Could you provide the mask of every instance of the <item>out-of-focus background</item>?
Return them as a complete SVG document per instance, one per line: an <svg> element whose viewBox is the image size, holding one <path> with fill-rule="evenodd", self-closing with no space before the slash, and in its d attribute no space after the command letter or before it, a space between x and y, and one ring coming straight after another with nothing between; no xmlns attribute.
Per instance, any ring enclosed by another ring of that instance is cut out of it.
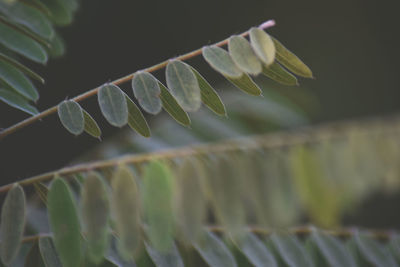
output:
<svg viewBox="0 0 400 267"><path fill-rule="evenodd" d="M285 96L307 113L305 124L316 124L325 122L395 114L400 110L398 83L399 42L396 1L366 1L356 0L316 1L248 0L244 1L206 0L196 2L184 0L162 1L120 1L84 0L72 25L60 31L66 43L67 53L63 58L50 61L46 67L32 66L46 78L46 85L40 90L41 96L37 107L41 110L109 81L203 46L226 38L233 34L240 33L269 19L275 19L277 25L268 31L304 60L313 71L316 80L300 79L300 87L282 87L273 82L268 86L274 91ZM57 116L51 116L8 137L0 143L0 174L3 184L64 166L84 151L97 145L99 141L87 136L74 137L62 128ZM109 126L99 112L95 97L82 103L86 109L92 113L102 128L104 141L119 131ZM213 71L200 58L189 61L218 88L225 88L223 78ZM25 114L0 103L1 128L5 128L24 118ZM361 214L354 223L370 222L369 226L391 227L400 219L390 215L393 210L388 209L387 220L380 220L374 223L374 215ZM382 197L374 198L370 205L380 206L398 202L399 196L392 196L388 200ZM152 116L147 116L151 127L157 123ZM157 77L164 81L163 72L158 72ZM124 84L122 88L129 88L129 84ZM286 128L298 127L297 124Z"/></svg>

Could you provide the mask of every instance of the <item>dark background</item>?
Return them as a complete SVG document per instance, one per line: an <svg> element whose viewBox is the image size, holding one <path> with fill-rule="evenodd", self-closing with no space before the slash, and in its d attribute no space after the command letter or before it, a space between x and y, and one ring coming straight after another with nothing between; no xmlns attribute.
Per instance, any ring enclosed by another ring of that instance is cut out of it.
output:
<svg viewBox="0 0 400 267"><path fill-rule="evenodd" d="M376 1L354 0L321 1L247 0L237 1L215 0L190 1L186 0L154 1L126 1L84 0L73 25L60 30L67 44L67 53L63 58L50 61L46 67L34 66L46 79L46 85L40 88L41 97L38 104L40 110L57 104L66 98L74 96L104 83L167 59L224 39L233 34L242 32L269 19L276 19L277 25L270 32L304 60L313 70L316 80L301 80L302 87L312 92L320 104L321 109L313 123L396 113L400 110L399 95L399 30L397 1ZM78 138L71 135L61 127L57 117L53 115L0 141L0 183L4 184L63 166L77 155L98 143L95 139L83 135ZM5 128L25 118L24 114L0 103L0 128ZM97 114L96 119L103 129L104 139L118 131L107 124L102 116ZM193 63L210 79L223 80L202 63L196 59ZM98 109L95 96L81 104L94 115ZM290 90L303 90L295 87Z"/></svg>

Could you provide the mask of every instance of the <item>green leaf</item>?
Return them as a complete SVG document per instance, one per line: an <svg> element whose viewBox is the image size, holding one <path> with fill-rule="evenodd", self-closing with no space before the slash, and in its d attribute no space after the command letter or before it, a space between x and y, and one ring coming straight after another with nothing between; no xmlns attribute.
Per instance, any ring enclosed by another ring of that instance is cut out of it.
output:
<svg viewBox="0 0 400 267"><path fill-rule="evenodd" d="M40 97L36 89L30 80L26 78L24 74L16 68L10 64L0 60L0 79L27 99L36 101Z"/></svg>
<svg viewBox="0 0 400 267"><path fill-rule="evenodd" d="M69 24L71 23L73 18L71 10L70 10L63 4L61 0L41 0L41 1L50 11L50 19L56 24L60 26L64 26Z"/></svg>
<svg viewBox="0 0 400 267"><path fill-rule="evenodd" d="M83 109L82 108L84 119L84 131L96 138L100 138L101 134L101 131L98 125L91 115Z"/></svg>
<svg viewBox="0 0 400 267"><path fill-rule="evenodd" d="M28 254L25 259L24 266L25 267L44 267L44 263L43 261L39 250L39 246L37 241L35 241L28 253Z"/></svg>
<svg viewBox="0 0 400 267"><path fill-rule="evenodd" d="M141 246L141 232L140 225L141 221L140 214L141 216L140 207L140 197L138 188L134 176L127 166L119 166L112 178L112 205L115 218L117 236L119 236L118 243L118 251L125 260L132 259L138 252Z"/></svg>
<svg viewBox="0 0 400 267"><path fill-rule="evenodd" d="M222 101L217 93L207 81L197 70L192 67L192 70L196 77L201 91L201 99L204 104L211 110L217 114L217 115L226 116L226 112L225 107Z"/></svg>
<svg viewBox="0 0 400 267"><path fill-rule="evenodd" d="M54 30L50 22L42 12L35 8L23 2L17 1L13 4L8 4L0 0L0 10L3 14L7 14L8 17L13 21L22 25L26 27L37 34L46 39L51 39L54 34Z"/></svg>
<svg viewBox="0 0 400 267"><path fill-rule="evenodd" d="M166 164L159 161L151 161L145 168L143 177L143 209L148 227L147 232L151 246L159 251L164 252L169 250L173 243L173 237L174 229L173 224L174 220L173 209L173 178L170 169Z"/></svg>
<svg viewBox="0 0 400 267"><path fill-rule="evenodd" d="M391 237L390 241L389 246L391 250L393 255L395 256L399 264L400 262L400 235L398 234L393 234Z"/></svg>
<svg viewBox="0 0 400 267"><path fill-rule="evenodd" d="M232 78L237 78L241 77L243 73L236 65L227 51L214 45L212 46L207 46L203 47L202 52L204 58L212 68L219 72L223 75Z"/></svg>
<svg viewBox="0 0 400 267"><path fill-rule="evenodd" d="M159 85L161 90L161 95L160 95L163 107L177 122L185 126L187 126L191 124L191 123L190 119L188 115L182 108L164 85L160 82L159 81Z"/></svg>
<svg viewBox="0 0 400 267"><path fill-rule="evenodd" d="M39 112L35 107L29 104L27 100L18 94L15 93L9 90L0 88L0 100L15 108L19 109L29 114L34 115L38 114Z"/></svg>
<svg viewBox="0 0 400 267"><path fill-rule="evenodd" d="M238 78L234 78L224 77L226 78L234 85L238 88L247 93L251 95L258 96L262 94L262 92L261 90L256 83L252 80L250 76L246 74L244 74L240 77Z"/></svg>
<svg viewBox="0 0 400 267"><path fill-rule="evenodd" d="M263 74L273 80L284 85L298 85L297 78L293 75L285 70L280 64L275 61L275 62L270 65L267 67L263 66L262 71Z"/></svg>
<svg viewBox="0 0 400 267"><path fill-rule="evenodd" d="M33 184L35 191L44 204L47 205L47 198L48 190L47 186L40 182L37 182Z"/></svg>
<svg viewBox="0 0 400 267"><path fill-rule="evenodd" d="M142 108L147 112L151 114L156 114L160 112L162 106L160 98L160 93L161 93L159 85L157 80L151 73L145 72L140 71L135 74L132 80L132 86L134 94Z"/></svg>
<svg viewBox="0 0 400 267"><path fill-rule="evenodd" d="M48 206L47 204L50 226L53 233L55 246L63 266L66 267L74 267L79 266L82 256L81 228L79 223L79 219L72 193L67 183L63 179L56 177L51 184L47 199Z"/></svg>
<svg viewBox="0 0 400 267"><path fill-rule="evenodd" d="M105 184L101 177L95 172L90 172L85 180L81 193L82 209L82 216L88 247L88 252L89 258L93 263L98 264L102 262L109 246L110 242L110 233L108 227L108 223L110 211L109 203Z"/></svg>
<svg viewBox="0 0 400 267"><path fill-rule="evenodd" d="M141 111L140 110L132 100L125 94L128 110L128 125L133 129L143 136L146 137L150 137L151 134L150 129Z"/></svg>
<svg viewBox="0 0 400 267"><path fill-rule="evenodd" d="M214 234L208 231L203 235L203 239L198 242L194 244L194 246L206 263L211 267L236 267L237 265L235 261L234 257L222 241Z"/></svg>
<svg viewBox="0 0 400 267"><path fill-rule="evenodd" d="M121 127L128 123L128 109L126 100L125 95L119 87L115 85L111 84L106 84L101 87L98 93L98 99L99 105L103 115L110 124L117 127Z"/></svg>
<svg viewBox="0 0 400 267"><path fill-rule="evenodd" d="M253 75L257 75L261 73L262 67L261 63L250 44L244 37L240 36L233 36L229 38L228 45L229 54L233 60L240 69L245 72Z"/></svg>
<svg viewBox="0 0 400 267"><path fill-rule="evenodd" d="M308 78L312 78L313 76L312 72L299 58L280 43L279 41L272 37L276 50L276 59L284 66L289 70L295 74L304 77Z"/></svg>
<svg viewBox="0 0 400 267"><path fill-rule="evenodd" d="M34 40L21 32L14 29L14 28L7 24L2 20L0 20L0 43L9 49L22 55L29 59L39 63L47 63L47 55L45 49L39 44Z"/></svg>
<svg viewBox="0 0 400 267"><path fill-rule="evenodd" d="M167 85L173 95L181 107L186 111L196 111L200 108L201 104L201 94L197 79L190 66L183 62L178 60L170 60L166 68L166 79Z"/></svg>
<svg viewBox="0 0 400 267"><path fill-rule="evenodd" d="M0 62L4 62L9 64L13 66L28 76L34 79L35 79L43 84L44 84L45 81L44 80L41 76L37 74L30 69L25 66L17 61L1 53L0 54Z"/></svg>
<svg viewBox="0 0 400 267"><path fill-rule="evenodd" d="M62 267L60 260L51 237L41 237L39 240L39 247L41 255L46 267Z"/></svg>
<svg viewBox="0 0 400 267"><path fill-rule="evenodd" d="M82 109L79 104L72 100L65 100L58 105L58 114L61 122L64 127L71 133L75 135L77 135L81 134L84 130L84 117Z"/></svg>
<svg viewBox="0 0 400 267"><path fill-rule="evenodd" d="M395 259L388 249L387 247L375 240L374 240L366 234L357 232L353 237L360 253L365 260L373 266L388 267L396 267L398 266Z"/></svg>
<svg viewBox="0 0 400 267"><path fill-rule="evenodd" d="M243 239L239 241L238 247L247 258L254 266L261 267L263 266L268 267L278 267L275 259L272 254L263 243L263 242L258 239L257 236L250 232L249 231Z"/></svg>
<svg viewBox="0 0 400 267"><path fill-rule="evenodd" d="M271 37L263 30L259 28L255 27L251 28L249 33L250 37L251 46L253 47L254 51L260 60L267 65L269 65L273 63L275 59L275 55L276 51L274 43Z"/></svg>
<svg viewBox="0 0 400 267"><path fill-rule="evenodd" d="M57 33L55 33L54 37L51 39L50 44L50 48L48 48L48 52L50 56L54 58L58 58L62 56L65 52L65 45L63 40L61 36Z"/></svg>
<svg viewBox="0 0 400 267"><path fill-rule="evenodd" d="M164 252L161 252L153 248L149 245L145 243L146 250L151 259L157 267L184 267L184 264L180 254L175 244L173 243L171 247L168 251Z"/></svg>
<svg viewBox="0 0 400 267"><path fill-rule="evenodd" d="M344 266L349 267L356 267L357 265L353 257L342 243L334 237L326 234L321 231L314 228L310 236L310 239L315 245L330 267L340 267Z"/></svg>
<svg viewBox="0 0 400 267"><path fill-rule="evenodd" d="M285 234L280 234L274 233L270 235L271 244L278 253L280 257L288 266L307 267L313 267L314 265L309 255L298 239L295 235Z"/></svg>
<svg viewBox="0 0 400 267"><path fill-rule="evenodd" d="M21 186L15 183L7 194L2 207L1 216L0 232L1 236L0 256L2 261L5 265L9 265L17 255L20 247L23 235L25 223L26 213L26 205L25 194Z"/></svg>

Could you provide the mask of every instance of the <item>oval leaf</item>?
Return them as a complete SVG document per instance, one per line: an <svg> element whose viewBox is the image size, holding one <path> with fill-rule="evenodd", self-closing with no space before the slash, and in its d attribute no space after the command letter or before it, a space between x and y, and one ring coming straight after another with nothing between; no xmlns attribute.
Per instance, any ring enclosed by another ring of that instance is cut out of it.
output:
<svg viewBox="0 0 400 267"><path fill-rule="evenodd" d="M261 63L250 44L244 37L240 36L233 36L229 38L228 45L229 54L233 60L241 70L245 72L253 75L257 75L261 73L262 67Z"/></svg>
<svg viewBox="0 0 400 267"><path fill-rule="evenodd" d="M194 244L194 246L206 263L211 267L236 267L237 265L235 261L234 257L222 241L214 234L208 231L204 235L202 240Z"/></svg>
<svg viewBox="0 0 400 267"><path fill-rule="evenodd" d="M275 59L275 54L276 52L274 43L272 39L266 32L259 28L254 27L252 28L251 28L249 33L251 45L259 59L267 65L269 65L273 63Z"/></svg>
<svg viewBox="0 0 400 267"><path fill-rule="evenodd" d="M84 117L84 131L96 138L100 138L101 134L101 131L98 125L91 115L83 109L82 109Z"/></svg>
<svg viewBox="0 0 400 267"><path fill-rule="evenodd" d="M226 78L234 85L241 90L251 95L258 96L262 94L262 92L261 90L256 83L252 80L250 76L246 74L243 74L241 77L237 78L224 77Z"/></svg>
<svg viewBox="0 0 400 267"><path fill-rule="evenodd" d="M38 241L35 241L25 258L24 267L44 267L44 264L39 249Z"/></svg>
<svg viewBox="0 0 400 267"><path fill-rule="evenodd" d="M215 46L205 46L202 50L202 54L204 58L212 68L219 72L223 75L232 78L239 78L243 73L236 65L230 56L228 52L221 48L214 45Z"/></svg>
<svg viewBox="0 0 400 267"><path fill-rule="evenodd" d="M156 114L160 112L162 107L161 103L160 96L161 91L157 80L154 76L147 72L137 72L134 76L132 80L132 86L135 97L138 99L139 103L145 111L152 114Z"/></svg>
<svg viewBox="0 0 400 267"><path fill-rule="evenodd" d="M170 90L172 94L180 105L185 111L195 111L199 109L201 105L201 94L199 86L196 77L192 71L190 66L183 62L178 60L173 60L168 63L166 70L166 79L167 85Z"/></svg>
<svg viewBox="0 0 400 267"><path fill-rule="evenodd" d="M53 233L55 246L63 266L66 267L74 267L79 266L82 254L81 237L81 232L78 215L72 193L67 183L61 178L57 177L52 182L48 193L47 200L48 205L47 205L49 217L50 227Z"/></svg>
<svg viewBox="0 0 400 267"><path fill-rule="evenodd" d="M265 266L266 267L276 267L278 266L275 259L272 254L263 243L263 242L258 239L257 236L250 232L239 242L238 247L247 258L254 266L259 267Z"/></svg>
<svg viewBox="0 0 400 267"><path fill-rule="evenodd" d="M161 99L163 107L177 122L185 126L187 126L191 124L191 123L190 119L188 115L178 103L175 98L171 95L167 88L160 82L159 81L159 85L161 90Z"/></svg>
<svg viewBox="0 0 400 267"><path fill-rule="evenodd" d="M197 70L192 67L192 70L196 77L198 82L199 87L201 91L201 99L204 104L214 112L218 115L225 116L226 116L226 112L225 107L222 101L217 93L207 81Z"/></svg>
<svg viewBox="0 0 400 267"><path fill-rule="evenodd" d="M7 194L3 206L2 205L0 230L1 238L2 243L0 247L0 254L2 262L6 265L9 265L17 255L20 247L24 229L25 224L26 210L25 194L21 186L15 184Z"/></svg>
<svg viewBox="0 0 400 267"><path fill-rule="evenodd" d="M81 134L84 130L84 117L82 109L79 104L72 100L66 100L64 101L58 105L58 114L61 122L66 129L71 133L75 135L77 135Z"/></svg>
<svg viewBox="0 0 400 267"><path fill-rule="evenodd" d="M284 69L279 63L275 62L273 63L267 67L263 66L262 73L266 76L275 81L284 85L298 85L297 78L293 75Z"/></svg>
<svg viewBox="0 0 400 267"><path fill-rule="evenodd" d="M290 51L277 40L276 39L272 37L276 50L276 59L284 66L289 70L295 74L304 77L308 78L312 78L313 76L312 71L294 54Z"/></svg>
<svg viewBox="0 0 400 267"><path fill-rule="evenodd" d="M151 259L154 263L156 267L184 267L184 264L180 254L175 244L173 243L170 249L166 252L161 252L153 248L146 243L145 242L146 250Z"/></svg>
<svg viewBox="0 0 400 267"><path fill-rule="evenodd" d="M90 172L85 180L81 193L82 209L82 217L85 228L86 237L87 241L89 258L93 263L98 264L103 260L109 246L110 238L110 233L108 229L108 224L110 209L105 184L101 177L96 172Z"/></svg>
<svg viewBox="0 0 400 267"><path fill-rule="evenodd" d="M51 237L41 237L39 240L39 247L42 258L46 266L47 267L62 267L62 265L59 258L57 253L53 242Z"/></svg>
<svg viewBox="0 0 400 267"><path fill-rule="evenodd" d="M121 127L128 123L128 109L126 100L125 95L119 87L115 85L111 84L106 84L99 89L98 96L98 100L101 111L104 116L110 124L117 127Z"/></svg>
<svg viewBox="0 0 400 267"><path fill-rule="evenodd" d="M28 103L26 99L10 90L0 88L0 100L15 108L19 109L29 114L34 115L38 114L39 112L36 108Z"/></svg>
<svg viewBox="0 0 400 267"><path fill-rule="evenodd" d="M35 79L43 84L45 83L44 78L43 78L39 75L24 65L13 59L1 53L0 54L0 60L13 66L28 76L34 79Z"/></svg>
<svg viewBox="0 0 400 267"><path fill-rule="evenodd" d="M143 209L148 227L147 232L151 246L162 252L168 251L173 242L173 223L174 219L173 208L173 177L167 165L159 161L151 161L145 168L143 182Z"/></svg>
<svg viewBox="0 0 400 267"><path fill-rule="evenodd" d="M150 137L151 133L150 134L150 129L141 111L140 110L132 100L125 94L128 110L128 124L132 129L136 131L140 134L145 137Z"/></svg>

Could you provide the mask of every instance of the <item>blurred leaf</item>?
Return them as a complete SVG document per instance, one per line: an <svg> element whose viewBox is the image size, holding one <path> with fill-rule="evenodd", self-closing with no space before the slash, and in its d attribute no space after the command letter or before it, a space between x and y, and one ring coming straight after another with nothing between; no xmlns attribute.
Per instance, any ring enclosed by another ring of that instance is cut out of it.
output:
<svg viewBox="0 0 400 267"><path fill-rule="evenodd" d="M25 259L24 267L43 267L45 266L40 253L39 246L37 241L35 241L28 254Z"/></svg>
<svg viewBox="0 0 400 267"><path fill-rule="evenodd" d="M43 84L44 84L45 81L44 80L41 76L37 74L30 69L25 66L17 61L1 53L0 54L0 62L8 63L9 64L16 68L28 76L34 79L35 79ZM6 74L9 75L9 73Z"/></svg>
<svg viewBox="0 0 400 267"><path fill-rule="evenodd" d="M273 63L275 59L275 52L276 52L274 43L270 36L263 30L259 28L254 27L250 29L249 33L251 45L253 47L254 51L260 60L266 64L267 66Z"/></svg>
<svg viewBox="0 0 400 267"><path fill-rule="evenodd" d="M64 26L69 24L71 23L73 18L71 10L70 10L63 4L64 0L41 0L41 1L50 11L50 19L56 24L60 26Z"/></svg>
<svg viewBox="0 0 400 267"><path fill-rule="evenodd" d="M228 52L221 48L214 45L212 46L207 46L203 47L202 52L204 58L212 68L221 73L224 77L237 78L241 77L243 73L236 65L233 61Z"/></svg>
<svg viewBox="0 0 400 267"><path fill-rule="evenodd" d="M42 201L46 206L47 203L47 198L48 190L47 186L40 182L37 182L33 184L33 185L37 194Z"/></svg>
<svg viewBox="0 0 400 267"><path fill-rule="evenodd" d="M391 236L390 243L389 245L391 250L393 254L396 258L398 263L400 264L400 236L399 234L395 234Z"/></svg>
<svg viewBox="0 0 400 267"><path fill-rule="evenodd" d="M194 244L194 246L206 263L211 267L236 267L237 265L235 261L234 257L225 245L216 235L208 231L203 235L203 239L198 242Z"/></svg>
<svg viewBox="0 0 400 267"><path fill-rule="evenodd" d="M141 245L141 232L140 225L141 221L140 202L140 197L138 188L133 175L127 166L119 166L113 176L111 184L112 186L112 205L115 218L116 228L116 232L119 238L118 241L118 251L124 260L132 259L138 252Z"/></svg>
<svg viewBox="0 0 400 267"><path fill-rule="evenodd" d="M161 91L157 80L151 73L145 72L140 71L135 74L132 80L132 86L134 94L142 108L149 113L156 114L160 112L162 107L161 103L160 96Z"/></svg>
<svg viewBox="0 0 400 267"><path fill-rule="evenodd" d="M127 102L128 116L128 125L134 130L140 134L145 137L150 137L151 134L150 129L141 111L140 110L132 100L125 94L126 104Z"/></svg>
<svg viewBox="0 0 400 267"><path fill-rule="evenodd" d="M36 108L29 104L27 100L18 94L13 92L9 90L0 88L0 100L1 100L11 106L32 115L35 115L39 113L39 112Z"/></svg>
<svg viewBox="0 0 400 267"><path fill-rule="evenodd" d="M255 53L249 42L245 38L241 36L233 36L229 38L228 46L229 54L233 60L241 70L245 72L253 75L257 75L261 73L262 67L261 63Z"/></svg>
<svg viewBox="0 0 400 267"><path fill-rule="evenodd" d="M98 102L103 115L112 126L121 127L128 123L128 112L127 101L125 95L119 87L115 85L111 84L106 84L101 87L98 93Z"/></svg>
<svg viewBox="0 0 400 267"><path fill-rule="evenodd" d="M17 255L20 248L24 230L25 225L26 211L26 205L25 194L21 186L15 183L7 194L2 207L1 216L0 232L1 236L0 256L2 261L5 265L9 265L13 261Z"/></svg>
<svg viewBox="0 0 400 267"><path fill-rule="evenodd" d="M175 244L173 243L169 250L164 252L161 252L153 248L146 243L145 244L147 252L151 259L157 267L184 267L183 261L177 248Z"/></svg>
<svg viewBox="0 0 400 267"><path fill-rule="evenodd" d="M47 199L48 206L47 204L50 226L53 233L55 246L63 266L66 267L74 267L78 266L81 260L82 256L81 231L78 215L72 193L67 183L62 179L57 177L52 181Z"/></svg>
<svg viewBox="0 0 400 267"><path fill-rule="evenodd" d="M218 94L217 93L207 81L196 69L192 68L192 70L195 75L197 79L197 81L201 91L201 98L202 102L214 112L218 115L225 116L226 112L225 107Z"/></svg>
<svg viewBox="0 0 400 267"><path fill-rule="evenodd" d="M278 267L278 266L272 254L263 243L263 242L258 239L257 236L250 232L249 231L243 239L239 241L238 247L247 258L254 266L259 267L265 266L266 267Z"/></svg>
<svg viewBox="0 0 400 267"><path fill-rule="evenodd" d="M143 178L143 209L148 227L147 232L151 246L157 250L163 252L168 251L171 247L173 243L174 224L173 203L173 178L170 169L166 164L159 161L151 161L145 168Z"/></svg>
<svg viewBox="0 0 400 267"><path fill-rule="evenodd" d="M78 103L77 103L73 100L65 100L58 105L58 114L61 122L66 129L71 133L75 135L77 135L81 134L84 130L85 123L84 120L84 115L82 109Z"/></svg>
<svg viewBox="0 0 400 267"><path fill-rule="evenodd" d="M173 95L181 107L186 111L196 111L200 108L201 104L201 94L197 79L190 66L183 62L178 60L170 60L166 68L166 79L167 85Z"/></svg>
<svg viewBox="0 0 400 267"><path fill-rule="evenodd" d="M57 253L53 242L51 237L41 237L39 240L39 247L42 258L46 266L47 267L62 267L62 265L59 258Z"/></svg>
<svg viewBox="0 0 400 267"><path fill-rule="evenodd" d="M298 85L297 78L293 75L285 70L280 64L275 61L275 62L270 65L267 67L263 66L262 71L263 74L273 80L284 85L290 85L290 86L294 85Z"/></svg>
<svg viewBox="0 0 400 267"><path fill-rule="evenodd" d="M27 99L36 101L40 97L36 89L30 80L16 68L10 64L0 60L0 80L2 80L8 85L19 93Z"/></svg>
<svg viewBox="0 0 400 267"><path fill-rule="evenodd" d="M100 264L103 260L109 246L110 238L110 233L108 227L108 223L110 211L109 203L105 184L101 177L94 171L90 172L85 180L81 194L82 208L82 216L88 247L89 260L96 264Z"/></svg>
<svg viewBox="0 0 400 267"><path fill-rule="evenodd" d="M226 76L225 78L226 78L234 85L238 88L247 93L251 95L258 96L262 94L262 92L260 88L258 86L250 77L250 76L244 73L241 77L237 78L230 78Z"/></svg>
<svg viewBox="0 0 400 267"><path fill-rule="evenodd" d="M50 48L48 48L48 52L51 57L56 58L61 57L65 52L65 45L63 40L61 36L57 33L55 33L54 37L51 39L50 44Z"/></svg>
<svg viewBox="0 0 400 267"><path fill-rule="evenodd" d="M161 91L161 95L160 95L163 107L177 122L185 126L189 126L191 122L190 119L188 115L182 108L164 85L160 82L159 83Z"/></svg>
<svg viewBox="0 0 400 267"><path fill-rule="evenodd" d="M279 41L272 37L276 50L276 59L284 66L289 70L295 74L304 77L308 78L312 78L313 76L312 71L295 55L280 43Z"/></svg>
<svg viewBox="0 0 400 267"><path fill-rule="evenodd" d="M98 125L91 115L83 109L82 108L84 119L84 131L96 138L100 138L101 134L101 131Z"/></svg>

